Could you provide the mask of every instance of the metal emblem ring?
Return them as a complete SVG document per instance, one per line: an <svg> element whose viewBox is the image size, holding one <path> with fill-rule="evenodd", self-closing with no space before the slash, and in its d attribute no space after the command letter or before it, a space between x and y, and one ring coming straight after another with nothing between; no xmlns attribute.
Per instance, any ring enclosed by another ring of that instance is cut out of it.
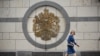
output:
<svg viewBox="0 0 100 56"><path fill-rule="evenodd" d="M70 19L66 12L63 8L64 7L62 7L56 3L49 1L44 1L37 3L28 9L23 18L22 22L22 26L23 32L27 40L34 46L39 47L37 48L47 49L55 47L62 43L66 38L69 32L70 26ZM28 33L27 27L28 17L33 13L31 12L36 11L34 10L40 7L42 7L43 6L48 6L56 8L59 12L60 10L60 12L63 16L66 22L65 29L65 30L62 37L57 41L55 43L51 44L45 44L47 45L38 43L34 40L33 41L31 37Z"/></svg>

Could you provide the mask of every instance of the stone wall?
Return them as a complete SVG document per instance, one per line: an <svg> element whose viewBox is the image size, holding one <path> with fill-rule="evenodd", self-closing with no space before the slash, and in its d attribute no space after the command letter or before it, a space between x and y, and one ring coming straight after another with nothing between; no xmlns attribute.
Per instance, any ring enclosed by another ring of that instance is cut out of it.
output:
<svg viewBox="0 0 100 56"><path fill-rule="evenodd" d="M100 17L100 2L99 2L96 0L0 0L0 18L17 18L22 19L29 7L30 7L36 3L38 2L45 1L52 1L61 5L66 11L70 18L72 17L76 17L77 20L78 16L80 18L89 17L87 18L96 17ZM34 46L29 43L26 39L23 33L22 28L22 22L0 22L0 51L46 51L43 49L41 49ZM86 21L82 20L84 21L71 21L70 29L76 31L76 35L75 37L77 42L80 46L80 48L75 47L77 51L100 51L100 41L98 40L100 37L100 21ZM48 51L65 51L67 48L66 39L63 43L56 47L51 49L46 50ZM58 9L54 9L50 7L49 6L49 10L50 10L56 14L60 19L63 18L61 14L56 10ZM34 15L41 11L42 8L39 8L41 9L37 9L30 17L31 18L33 18L33 14ZM55 41L63 34L63 29L61 29L62 32L60 32L58 38L50 41L49 42ZM62 22L59 24L62 25L62 28L65 26L61 24L65 24L64 23L63 19ZM41 42L38 38L38 42L40 42L41 44Z"/></svg>

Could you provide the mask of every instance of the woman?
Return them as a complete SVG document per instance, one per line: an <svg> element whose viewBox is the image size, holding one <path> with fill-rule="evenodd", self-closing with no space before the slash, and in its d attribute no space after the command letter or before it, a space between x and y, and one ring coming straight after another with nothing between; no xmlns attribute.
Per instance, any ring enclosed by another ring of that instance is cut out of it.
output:
<svg viewBox="0 0 100 56"><path fill-rule="evenodd" d="M67 48L67 52L66 56L69 56L69 54L74 54L72 55L76 56L76 51L75 53L74 45L78 46L78 47L80 46L76 43L74 38L75 32L73 29L70 33L70 34L67 41L68 43Z"/></svg>

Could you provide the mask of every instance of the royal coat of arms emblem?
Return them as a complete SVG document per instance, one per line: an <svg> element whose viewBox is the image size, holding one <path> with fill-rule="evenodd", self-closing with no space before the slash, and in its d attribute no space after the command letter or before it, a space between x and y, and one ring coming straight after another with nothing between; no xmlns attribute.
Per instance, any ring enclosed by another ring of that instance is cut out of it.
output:
<svg viewBox="0 0 100 56"><path fill-rule="evenodd" d="M57 36L59 32L60 27L59 24L60 21L58 17L53 14L55 13L49 12L49 10L45 8L44 11L45 12L42 12L37 15L36 14L33 20L33 32L34 32L36 37L40 37L42 40L47 41L51 39L52 38L58 37Z"/></svg>

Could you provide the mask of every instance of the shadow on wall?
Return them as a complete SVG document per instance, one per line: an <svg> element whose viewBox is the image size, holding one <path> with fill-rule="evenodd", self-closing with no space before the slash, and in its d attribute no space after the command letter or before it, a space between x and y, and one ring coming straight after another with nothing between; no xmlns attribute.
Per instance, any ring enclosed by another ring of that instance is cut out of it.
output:
<svg viewBox="0 0 100 56"><path fill-rule="evenodd" d="M100 3L100 0L96 0L93 2L97 3Z"/></svg>
<svg viewBox="0 0 100 56"><path fill-rule="evenodd" d="M97 1L100 2L100 0Z"/></svg>

